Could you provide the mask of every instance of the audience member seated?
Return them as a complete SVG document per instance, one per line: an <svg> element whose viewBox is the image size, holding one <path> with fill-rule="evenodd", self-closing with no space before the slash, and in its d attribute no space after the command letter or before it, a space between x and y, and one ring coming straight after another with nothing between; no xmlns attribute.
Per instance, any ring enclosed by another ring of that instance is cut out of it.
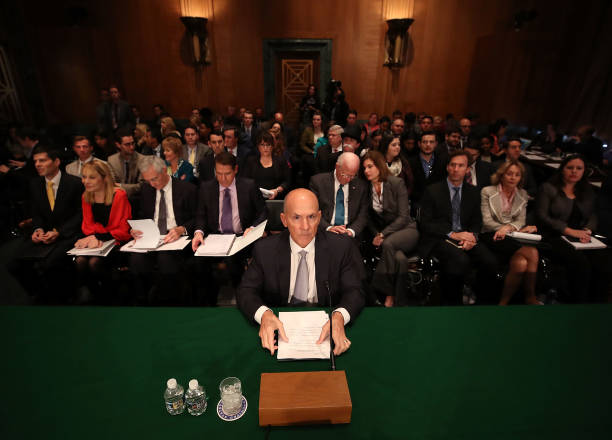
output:
<svg viewBox="0 0 612 440"><path fill-rule="evenodd" d="M382 248L381 257L376 269L372 283L375 289L385 296L385 307L393 307L396 289L396 277L399 270L395 255L398 250L408 254L415 249L419 236L415 221L411 217L408 193L403 180L390 174L383 155L376 151L369 151L362 159L364 177L370 182L370 196L368 200L369 212L368 230L372 237L372 245L378 248Z"/></svg>
<svg viewBox="0 0 612 440"><path fill-rule="evenodd" d="M391 119L388 116L384 115L380 118L380 127L379 129L381 133L381 135L385 136L386 135L391 135L390 127L391 123Z"/></svg>
<svg viewBox="0 0 612 440"><path fill-rule="evenodd" d="M291 174L287 163L283 157L273 156L272 152L275 145L275 139L269 132L263 131L256 137L257 154L248 157L242 171L240 171L240 176L252 179L257 187L272 191L272 195L264 197L270 199L282 199L290 187Z"/></svg>
<svg viewBox="0 0 612 440"><path fill-rule="evenodd" d="M215 157L215 175L216 179L203 182L200 186L197 205L195 233L192 242L192 248L194 253L209 234L247 234L251 228L266 220L267 214L265 203L260 191L252 179L237 177L238 167L235 156L228 152L222 152ZM217 260L205 257L198 257L200 270L206 283L197 283L202 302L211 305L216 305L219 285L217 272L212 270L212 266ZM230 273L232 282L237 285L243 274L245 262L249 250L248 248L226 259Z"/></svg>
<svg viewBox="0 0 612 440"><path fill-rule="evenodd" d="M402 178L406 187L408 195L411 193L413 184L413 178L412 171L408 162L401 154L401 148L400 137L395 136L393 137L386 137L382 139L380 151L384 157L391 176Z"/></svg>
<svg viewBox="0 0 612 440"><path fill-rule="evenodd" d="M400 117L401 118L395 118L392 123L390 128L392 137L393 136L401 136L405 131L405 124L404 120Z"/></svg>
<svg viewBox="0 0 612 440"><path fill-rule="evenodd" d="M489 130L490 136L492 140L491 155L496 156L501 156L504 152L502 146L506 140L505 135L508 123L505 119L498 119L490 126Z"/></svg>
<svg viewBox="0 0 612 440"><path fill-rule="evenodd" d="M585 159L580 155L570 155L563 160L559 169L548 182L542 183L536 201L536 214L543 235L552 247L551 257L564 265L569 283L571 300L576 302L599 301L609 296L610 272L611 263L609 249L589 250L576 250L573 246L562 239L562 235L571 241L588 243L596 227L595 204L595 193L588 182L585 173Z"/></svg>
<svg viewBox="0 0 612 440"><path fill-rule="evenodd" d="M402 157L407 161L411 156L417 156L419 152L419 148L417 146L416 137L412 131L405 131L400 138L401 152Z"/></svg>
<svg viewBox="0 0 612 440"><path fill-rule="evenodd" d="M341 135L342 139L342 152L352 152L356 154L361 157L363 155L364 151L362 147L362 138L361 136L362 132L361 127L355 124L351 125L348 125L343 131ZM335 164L336 157L333 164L332 168L335 168Z"/></svg>
<svg viewBox="0 0 612 440"><path fill-rule="evenodd" d="M134 138L136 145L136 150L141 153L143 148L145 147L146 143L145 135L147 130L149 129L147 125L143 123L137 123L133 131Z"/></svg>
<svg viewBox="0 0 612 440"><path fill-rule="evenodd" d="M117 139L115 144L119 152L113 155L108 157L108 163L112 171L112 175L116 178L122 189L126 192L129 197L137 197L140 192L142 179L138 169L138 165L143 156L135 151L135 145L132 134L129 130L118 130L116 137Z"/></svg>
<svg viewBox="0 0 612 440"><path fill-rule="evenodd" d="M585 125L578 128L577 135L572 137L574 144L568 143L568 151L582 154L588 163L598 166L602 165L603 146L602 141L594 137L595 129L593 126Z"/></svg>
<svg viewBox="0 0 612 440"><path fill-rule="evenodd" d="M101 161L108 165L106 162L93 156L93 151L94 149L87 137L83 136L74 136L73 141L73 152L77 155L78 159L66 165L66 172L71 175L75 176L79 178L81 177L82 168L84 164L92 161ZM118 182L118 180L113 174L113 180Z"/></svg>
<svg viewBox="0 0 612 440"><path fill-rule="evenodd" d="M237 159L237 163L240 168L243 166L246 159L251 153L251 151L248 146L244 143L239 143L239 131L237 127L231 126L224 126L223 131L224 141L226 150L233 155Z"/></svg>
<svg viewBox="0 0 612 440"><path fill-rule="evenodd" d="M162 140L161 133L156 133L151 130L148 126L144 137L144 145L140 153L143 155L154 155L163 159L164 159L161 143Z"/></svg>
<svg viewBox="0 0 612 440"><path fill-rule="evenodd" d="M177 135L180 139L181 136L172 117L168 116L163 116L160 121L161 127L161 133L163 139L171 134Z"/></svg>
<svg viewBox="0 0 612 440"><path fill-rule="evenodd" d="M108 157L116 153L116 149L114 143L109 140L108 134L104 131L96 131L94 134L94 156L102 160L107 161Z"/></svg>
<svg viewBox="0 0 612 440"><path fill-rule="evenodd" d="M215 130L210 133L209 138L209 147L211 148L212 154L206 155L201 159L198 165L200 183L203 182L215 179L215 158L221 153L225 151L223 133Z"/></svg>
<svg viewBox="0 0 612 440"><path fill-rule="evenodd" d="M493 166L488 162L481 161L481 148L479 144L475 143L472 143L465 146L464 150L470 154L470 160L468 170L466 174L466 182L471 185L475 186L480 190L485 187L491 185L491 177L494 171Z"/></svg>
<svg viewBox="0 0 612 440"><path fill-rule="evenodd" d="M480 149L481 151L480 156L480 160L484 162L491 163L496 160L496 156L492 156L491 151L493 144L493 138L490 135L484 136L480 139Z"/></svg>
<svg viewBox="0 0 612 440"><path fill-rule="evenodd" d="M411 168L413 177L413 186L411 194L412 211L414 216L427 186L442 181L446 178L446 168L447 156L440 156L435 152L437 144L435 133L427 131L421 134L418 142L419 154L408 159Z"/></svg>
<svg viewBox="0 0 612 440"><path fill-rule="evenodd" d="M144 180L149 184L143 184L140 206L135 218L140 219L152 219L157 224L161 234L166 236L163 243L170 243L176 241L179 237L192 234L194 230L197 195L197 191L195 186L169 176L164 161L154 156L147 156L139 163L140 171ZM137 297L146 299L148 293L155 284L161 292L168 292L177 291L175 286L181 286L182 281L177 276L184 262L183 251L165 251L167 252L130 253L130 269L134 273L137 284ZM136 240L142 236L142 231L131 229L131 236Z"/></svg>
<svg viewBox="0 0 612 440"><path fill-rule="evenodd" d="M436 151L440 156L447 155L456 150L461 149L460 136L460 131L457 127L452 127L448 129L444 135L444 142L439 144Z"/></svg>
<svg viewBox="0 0 612 440"><path fill-rule="evenodd" d="M196 178L199 177L198 165L204 156L212 153L212 152L208 145L203 144L200 140L200 136L198 128L196 125L190 125L184 130L185 145L183 146L182 159L191 165L193 169L193 173Z"/></svg>
<svg viewBox="0 0 612 440"><path fill-rule="evenodd" d="M42 289L40 293L52 292L54 296L64 290L60 281L65 274L64 269L68 262L66 251L72 248L74 241L80 232L81 217L81 196L83 192L83 186L80 179L60 171L60 161L58 152L42 145L38 145L32 155L36 170L39 176L29 181L29 201L33 232L30 238L26 238L16 252L16 258L10 262L8 268L23 285L26 290L33 294L44 285L50 285L52 289Z"/></svg>
<svg viewBox="0 0 612 440"><path fill-rule="evenodd" d="M496 258L484 244L478 241L478 235L482 227L482 218L480 206L480 195L477 188L463 183L469 162L468 153L462 150L458 150L451 153L447 167L448 178L427 187L422 199L419 224L422 237L419 247L421 256L426 258L432 256L439 260L441 267L441 290L444 302L450 304L461 304L463 287L471 268L476 266L481 270L478 280L483 282L480 291L481 299L490 292L497 269Z"/></svg>
<svg viewBox="0 0 612 440"><path fill-rule="evenodd" d="M328 144L320 147L317 151L317 166L318 172L330 172L334 169L337 158L343 151L343 141L342 136L344 129L339 125L332 125L328 130L327 136Z"/></svg>
<svg viewBox="0 0 612 440"><path fill-rule="evenodd" d="M368 118L368 122L364 125L367 131L367 136L372 136L372 133L376 131L380 128L378 121L378 114L374 112L370 114Z"/></svg>
<svg viewBox="0 0 612 440"><path fill-rule="evenodd" d="M472 141L472 124L469 118L463 118L459 120L460 138L460 148L465 149Z"/></svg>
<svg viewBox="0 0 612 440"><path fill-rule="evenodd" d="M286 161L288 165L292 165L292 157L291 153L287 147L287 145L282 124L278 122L274 122L271 127L268 131L274 138L275 143L271 154L275 157L282 157Z"/></svg>
<svg viewBox="0 0 612 440"><path fill-rule="evenodd" d="M420 116L419 121L418 129L416 131L417 134L420 135L427 132L431 132L435 134L435 132L433 132L433 117L429 115L425 114L424 114ZM436 140L437 142L441 142L441 141L436 135Z"/></svg>
<svg viewBox="0 0 612 440"><path fill-rule="evenodd" d="M517 138L510 138L504 145L503 154L499 156L501 160L493 163L493 167L497 169L506 161L520 161L522 142ZM524 169L523 187L531 198L536 196L538 188L531 166L527 163L523 163Z"/></svg>
<svg viewBox="0 0 612 440"><path fill-rule="evenodd" d="M342 234L351 237L359 237L367 224L367 200L368 190L364 181L356 177L359 171L360 163L359 158L356 154L348 152L340 155L336 163L335 170L331 172L317 174L310 179L310 189L317 197L321 213L320 228L337 234Z"/></svg>
<svg viewBox="0 0 612 440"><path fill-rule="evenodd" d="M543 152L548 153L561 153L563 149L563 135L557 131L554 124L548 123L544 132L539 136L538 136L534 142L534 145L538 145L541 146Z"/></svg>
<svg viewBox="0 0 612 440"><path fill-rule="evenodd" d="M323 130L322 114L318 111L314 111L312 116L311 125L307 126L302 133L299 144L301 157L300 162L300 168L302 171L303 179L306 180L316 173L315 152L314 148L321 138L325 138L325 134Z"/></svg>
<svg viewBox="0 0 612 440"><path fill-rule="evenodd" d="M182 180L186 182L194 182L195 178L193 172L193 166L187 161L182 159L183 151L183 146L181 140L173 135L171 135L164 138L162 142L162 146L167 167L167 174L178 180Z"/></svg>
<svg viewBox="0 0 612 440"><path fill-rule="evenodd" d="M114 240L118 245L131 239L127 220L131 219L131 206L125 191L115 186L109 166L102 162L92 161L83 166L82 179L85 190L82 196L82 209L83 217L81 230L85 237L78 240L73 245L77 248L84 248L93 249L101 247L105 241ZM104 292L101 288L104 281L109 279L109 261L113 260L113 254L117 254L118 250L114 249L108 257L90 256L78 256L75 260L80 288L78 302L86 302L91 299L91 295L100 298Z"/></svg>
<svg viewBox="0 0 612 440"><path fill-rule="evenodd" d="M525 304L543 304L536 299L535 290L539 256L537 248L533 246L523 245L517 241L507 237L508 233L516 231L527 233L537 233L537 227L532 225L526 225L528 195L522 187L524 168L520 162L512 160L506 162L499 167L492 179L493 185L484 187L481 192L481 210L483 222L482 232L480 238L501 261L509 261L509 267L505 280L499 305L507 305L522 284L525 297Z"/></svg>

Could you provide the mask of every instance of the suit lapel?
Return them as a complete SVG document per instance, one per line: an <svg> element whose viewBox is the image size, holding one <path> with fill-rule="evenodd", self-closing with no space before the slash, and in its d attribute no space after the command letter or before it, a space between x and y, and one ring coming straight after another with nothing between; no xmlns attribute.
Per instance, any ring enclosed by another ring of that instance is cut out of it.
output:
<svg viewBox="0 0 612 440"><path fill-rule="evenodd" d="M289 233L285 230L281 235L277 249L276 259L277 273L279 273L279 289L280 299L279 303L283 304L287 303L290 287L291 257L289 238Z"/></svg>
<svg viewBox="0 0 612 440"><path fill-rule="evenodd" d="M237 202L239 211L239 215L241 226L244 231L248 226L249 228L248 222L245 216L249 209L248 202L249 204L247 190L243 184L242 180L236 178L236 184Z"/></svg>
<svg viewBox="0 0 612 440"><path fill-rule="evenodd" d="M55 198L55 204L53 212L54 216L58 212L60 212L63 207L64 201L66 197L65 193L67 192L65 174L61 174L60 181L58 185L58 189Z"/></svg>
<svg viewBox="0 0 612 440"><path fill-rule="evenodd" d="M214 187L217 191L210 191L210 198L209 202L210 210L211 216L210 214L209 221L211 222L211 226L215 225L213 230L220 232L219 223L219 204L220 190L220 186L217 180L215 178L214 183Z"/></svg>
<svg viewBox="0 0 612 440"><path fill-rule="evenodd" d="M173 179L172 186L172 200L173 212L177 225L182 225L183 221L181 217L180 201L181 193L177 187L177 181Z"/></svg>
<svg viewBox="0 0 612 440"><path fill-rule="evenodd" d="M316 235L315 248L315 280L317 289L318 305L328 305L328 293L325 285L325 281L329 281L329 268L330 264L329 257L330 253L324 233L320 233Z"/></svg>

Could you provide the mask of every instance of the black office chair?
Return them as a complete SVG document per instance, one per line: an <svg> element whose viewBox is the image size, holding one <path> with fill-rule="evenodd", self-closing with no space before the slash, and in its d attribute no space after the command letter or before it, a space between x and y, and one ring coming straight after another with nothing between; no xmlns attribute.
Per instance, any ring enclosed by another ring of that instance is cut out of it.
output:
<svg viewBox="0 0 612 440"><path fill-rule="evenodd" d="M283 210L284 203L283 200L266 200L266 205L268 213L268 222L266 226L266 230L271 233L277 233L281 232L286 229L280 218L280 214Z"/></svg>

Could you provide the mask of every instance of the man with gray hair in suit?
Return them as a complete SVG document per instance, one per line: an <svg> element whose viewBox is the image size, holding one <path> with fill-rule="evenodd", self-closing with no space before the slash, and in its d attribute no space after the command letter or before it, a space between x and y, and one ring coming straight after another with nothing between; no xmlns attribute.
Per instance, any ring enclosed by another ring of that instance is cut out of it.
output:
<svg viewBox="0 0 612 440"><path fill-rule="evenodd" d="M310 181L310 188L318 198L322 216L319 227L324 230L353 237L359 236L367 224L368 216L368 207L367 203L368 189L366 183L356 176L359 171L360 161L358 156L351 152L344 152L338 158L334 171L313 176Z"/></svg>

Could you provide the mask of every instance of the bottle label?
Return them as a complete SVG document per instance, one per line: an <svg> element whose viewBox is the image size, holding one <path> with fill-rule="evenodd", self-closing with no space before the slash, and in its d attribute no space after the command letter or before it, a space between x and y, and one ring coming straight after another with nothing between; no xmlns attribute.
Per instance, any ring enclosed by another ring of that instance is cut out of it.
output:
<svg viewBox="0 0 612 440"><path fill-rule="evenodd" d="M180 409L183 405L183 404L182 400L177 400L173 402L166 402L167 409L170 411Z"/></svg>

